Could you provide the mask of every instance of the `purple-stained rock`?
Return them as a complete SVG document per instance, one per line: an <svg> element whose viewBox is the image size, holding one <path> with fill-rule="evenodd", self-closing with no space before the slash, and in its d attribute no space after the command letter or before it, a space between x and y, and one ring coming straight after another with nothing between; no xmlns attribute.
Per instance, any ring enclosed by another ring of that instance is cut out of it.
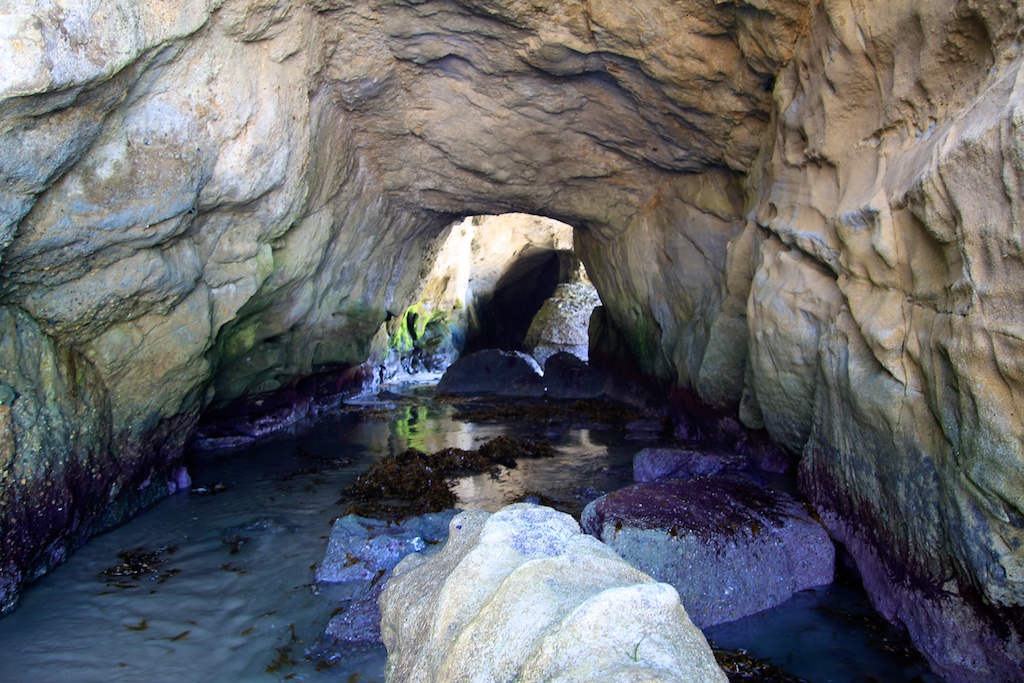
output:
<svg viewBox="0 0 1024 683"><path fill-rule="evenodd" d="M753 468L767 472L784 473L794 470L797 460L783 449L771 441L765 434L749 434L737 442L736 451L747 456Z"/></svg>
<svg viewBox="0 0 1024 683"><path fill-rule="evenodd" d="M668 448L648 447L637 453L633 460L633 479L637 482L649 482L661 479L676 478L689 479L716 474L723 471L736 471L744 469L748 466L748 457L735 452L718 447L700 448Z"/></svg>
<svg viewBox="0 0 1024 683"><path fill-rule="evenodd" d="M637 568L678 589L684 606L697 626L704 627L741 618L782 603L798 591L832 582L835 550L823 526L813 518L806 507L785 494L758 485L738 475L718 475L694 479L639 483L609 494L589 504L581 515L584 529L606 543Z"/></svg>
<svg viewBox="0 0 1024 683"><path fill-rule="evenodd" d="M449 367L437 385L437 394L464 395L486 395L539 397L544 395L544 386L539 367L533 359L520 353L489 349L470 354L459 359Z"/></svg>
<svg viewBox="0 0 1024 683"><path fill-rule="evenodd" d="M544 380L548 397L574 399L595 398L603 395L603 376L575 355L565 352L559 352L549 357L544 364Z"/></svg>

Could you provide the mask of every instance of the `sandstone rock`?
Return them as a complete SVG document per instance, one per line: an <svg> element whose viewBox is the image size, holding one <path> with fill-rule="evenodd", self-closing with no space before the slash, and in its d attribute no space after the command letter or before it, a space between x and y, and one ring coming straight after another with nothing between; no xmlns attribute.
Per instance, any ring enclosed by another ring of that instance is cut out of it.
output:
<svg viewBox="0 0 1024 683"><path fill-rule="evenodd" d="M716 474L724 470L743 470L748 466L748 459L743 455L721 448L710 447L702 449L691 449L648 447L637 453L633 459L633 479L637 482L649 482L661 479L676 478L689 479Z"/></svg>
<svg viewBox="0 0 1024 683"><path fill-rule="evenodd" d="M831 583L834 569L834 548L823 526L812 519L805 508L785 494L766 489L738 476L721 475L703 478L636 484L609 494L587 505L581 518L584 529L595 535L637 568L676 587L687 612L698 626L703 627L734 620L782 603L799 590Z"/></svg>
<svg viewBox="0 0 1024 683"><path fill-rule="evenodd" d="M589 324L593 309L602 303L596 291L589 281L560 284L531 322L523 347L542 365L559 351L569 353L586 362L589 354Z"/></svg>
<svg viewBox="0 0 1024 683"><path fill-rule="evenodd" d="M873 12L843 0L818 6L792 63L780 72L775 91L777 122L765 149L751 216L759 230L750 261L737 258L735 266L754 270L747 312L749 351L745 420L763 425L775 439L801 455L800 483L837 539L850 550L881 613L904 626L938 672L952 681L1024 680L1024 448L1020 418L1024 322L1015 303L1022 295L1019 197L1021 72L1016 36L1021 19L997 4L895 2Z"/></svg>
<svg viewBox="0 0 1024 683"><path fill-rule="evenodd" d="M21 477L0 492L5 528L19 536L0 568L0 583L11 588L61 558L90 524L50 511L80 509L93 520L110 501L176 466L182 445L204 407L284 388L300 376L363 364L382 325L417 303L446 226L462 215L522 211L561 218L575 228L574 247L604 301L595 366L636 368L614 392L644 401L674 384L762 429L803 459L803 485L832 528L854 554L883 613L906 624L938 670L954 680L1020 679L1024 650L1024 562L1021 328L1019 16L1012 4L905 0L867 6L847 0L762 3L650 0L637 4L416 1L411 3L262 0L91 2L52 8L45 2L21 2L6 15L0 82L0 305L25 312L8 368L52 358L60 370L10 382L23 398L37 392L60 427L37 437L17 401L12 406L16 451L3 457ZM72 492L50 463L101 475ZM81 387L104 417L83 414ZM26 519L50 519L40 531Z"/></svg>
<svg viewBox="0 0 1024 683"><path fill-rule="evenodd" d="M548 358L544 365L544 381L547 396L559 399L572 399L595 398L602 395L604 382L603 376L576 356L565 352L558 352Z"/></svg>
<svg viewBox="0 0 1024 683"><path fill-rule="evenodd" d="M673 589L638 572L593 538L581 534L577 523L566 514L531 504L515 504L492 515L478 510L462 513L452 521L448 544L430 559L413 556L401 562L381 598L383 640L389 649L386 671L388 681L512 680L527 681L578 681L615 680L671 681L685 680L726 681L701 633L690 623Z"/></svg>
<svg viewBox="0 0 1024 683"><path fill-rule="evenodd" d="M526 396L542 396L544 392L544 385L536 362L523 354L494 350L487 350L477 352L461 358L450 366L437 385L437 393L442 394L465 395Z"/></svg>

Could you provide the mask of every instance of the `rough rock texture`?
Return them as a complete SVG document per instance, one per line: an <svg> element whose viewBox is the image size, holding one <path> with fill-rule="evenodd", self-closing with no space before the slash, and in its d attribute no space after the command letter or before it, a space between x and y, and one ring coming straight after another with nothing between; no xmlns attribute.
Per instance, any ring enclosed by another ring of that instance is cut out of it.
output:
<svg viewBox="0 0 1024 683"><path fill-rule="evenodd" d="M28 0L5 9L0 82L0 305L4 312L0 468L0 607L9 607L23 582L43 571L94 529L118 520L157 493L202 410L210 404L291 386L297 377L357 366L369 357L380 326L416 305L446 227L463 215L521 211L560 218L575 228L574 247L603 300L600 329L612 362L688 392L767 431L801 460L802 483L835 535L851 550L882 613L906 626L937 669L954 680L1024 679L1024 459L1021 236L1021 9L1007 1L751 1L394 0L117 0L68 3Z"/></svg>
<svg viewBox="0 0 1024 683"><path fill-rule="evenodd" d="M357 645L381 643L379 597L390 579L393 568L406 556L412 553L428 552L447 538L450 522L457 512L451 510L411 518L396 524L354 515L347 515L335 521L324 558L316 569L316 582L356 582L358 586L328 623L316 649L322 652L332 652L338 657L338 650Z"/></svg>
<svg viewBox="0 0 1024 683"><path fill-rule="evenodd" d="M585 508L581 518L584 529L599 538L637 568L676 587L689 616L701 628L741 618L782 603L799 590L832 583L836 553L826 531L803 506L785 494L767 489L738 476L718 476L635 484L595 500Z"/></svg>
<svg viewBox="0 0 1024 683"><path fill-rule="evenodd" d="M411 556L399 564L381 599L383 639L389 651L385 674L390 682L478 680L557 681L726 681L725 675L718 667L703 634L690 622L674 590L632 568L605 546L583 533L569 515L536 505L516 504L491 515L481 511L463 512L452 521L448 544L430 558Z"/></svg>
<svg viewBox="0 0 1024 683"><path fill-rule="evenodd" d="M1024 344L1021 183L1024 155L1020 6L1009 3L901 1L872 8L841 0L821 3L813 12L809 32L775 86L775 124L751 180L752 222L732 247L737 269L753 271L747 303L749 351L747 389L741 413L749 425L764 425L777 441L802 454L801 484L830 529L855 557L876 606L889 618L907 625L916 643L940 672L954 680L1024 680L1024 429L1020 409L1024 395Z"/></svg>
<svg viewBox="0 0 1024 683"><path fill-rule="evenodd" d="M545 302L532 321L524 341L524 350L529 353L542 365L555 354L561 352L569 353L587 362L589 356L589 323L593 310L602 303L595 289L588 281L581 280L559 285L549 299Z"/></svg>
<svg viewBox="0 0 1024 683"><path fill-rule="evenodd" d="M333 525L325 556L316 570L316 582L368 581L379 578L379 574L394 567L402 558L411 553L420 552L446 538L450 521L456 511L438 512L404 520L400 525L351 514L337 519Z"/></svg>

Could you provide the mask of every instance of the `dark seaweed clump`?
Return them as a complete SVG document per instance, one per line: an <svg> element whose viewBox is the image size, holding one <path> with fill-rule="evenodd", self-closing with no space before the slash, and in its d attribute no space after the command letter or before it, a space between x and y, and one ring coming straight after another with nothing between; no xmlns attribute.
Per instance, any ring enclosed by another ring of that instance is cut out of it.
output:
<svg viewBox="0 0 1024 683"><path fill-rule="evenodd" d="M177 546L166 546L151 550L140 548L122 551L118 554L121 562L98 573L98 578L111 586L119 588L136 588L140 579L148 575L155 575L159 572L158 576L151 577L162 583L181 571L177 569L167 569L160 571L161 566L167 562L167 555L172 554L176 551Z"/></svg>
<svg viewBox="0 0 1024 683"><path fill-rule="evenodd" d="M731 683L749 682L766 683L808 683L805 679L799 678L772 664L752 657L745 650L728 650L713 648L713 652L719 665L726 674Z"/></svg>
<svg viewBox="0 0 1024 683"><path fill-rule="evenodd" d="M547 440L520 439L508 436L500 436L485 443L477 450L450 448L429 454L413 449L378 460L352 484L341 491L344 497L340 503L351 503L346 512L382 519L399 519L454 508L457 500L450 487L451 480L458 475L492 472L497 473L499 466L515 468L517 459L549 457L554 454L553 445Z"/></svg>

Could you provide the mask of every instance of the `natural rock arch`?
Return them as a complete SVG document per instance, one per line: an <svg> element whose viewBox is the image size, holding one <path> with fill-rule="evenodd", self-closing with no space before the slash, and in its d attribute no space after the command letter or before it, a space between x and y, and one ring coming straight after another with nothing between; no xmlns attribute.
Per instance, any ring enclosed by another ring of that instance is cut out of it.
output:
<svg viewBox="0 0 1024 683"><path fill-rule="evenodd" d="M18 43L0 80L0 306L0 390L12 397L0 451L5 525L0 545L0 605L90 533L151 499L206 403L280 387L300 375L361 362L387 311L405 307L439 234L456 216L517 210L561 219L577 227L577 249L641 369L728 411L803 455L802 482L835 535L851 549L882 612L907 624L935 665L952 679L1019 678L1024 654L1024 448L1018 407L1023 401L1020 249L1019 18L1008 5L901 0L879 9L848 1L763 3L452 0L409 2L195 0L174 5L123 0L106 14L89 2L46 15L32 2L11 10Z"/></svg>

